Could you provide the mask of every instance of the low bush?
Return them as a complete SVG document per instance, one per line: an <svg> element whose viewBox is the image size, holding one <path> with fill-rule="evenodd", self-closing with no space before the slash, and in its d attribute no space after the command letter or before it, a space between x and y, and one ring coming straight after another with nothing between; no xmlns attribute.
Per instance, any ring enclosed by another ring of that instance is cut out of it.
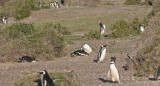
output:
<svg viewBox="0 0 160 86"><path fill-rule="evenodd" d="M111 25L111 30L114 31L110 34L109 35L108 37L111 38L121 38L127 36L134 35L138 35L139 33L139 29L137 29L137 30L132 28L130 24L123 20L118 20L120 21L116 21L116 23Z"/></svg>
<svg viewBox="0 0 160 86"><path fill-rule="evenodd" d="M83 1L79 0L66 0L66 4L72 6L87 6L94 7L98 5L99 4L101 4L101 0L81 0Z"/></svg>
<svg viewBox="0 0 160 86"><path fill-rule="evenodd" d="M14 24L10 26L9 26L5 29L5 33L8 33L5 35L9 34L8 35L10 39L20 38L24 36L27 36L33 33L35 30L32 24L21 23L18 23Z"/></svg>
<svg viewBox="0 0 160 86"><path fill-rule="evenodd" d="M126 0L125 3L127 5L136 5L141 3L140 0Z"/></svg>
<svg viewBox="0 0 160 86"><path fill-rule="evenodd" d="M91 39L101 39L101 35L99 31L93 30L91 31L89 31L86 35L85 33L84 38Z"/></svg>
<svg viewBox="0 0 160 86"><path fill-rule="evenodd" d="M0 55L4 55L5 58L4 59L0 58L0 62L13 61L17 61L18 59L18 57L25 56L31 56L37 58L39 59L37 60L54 60L54 58L56 58L61 57L66 55L66 48L67 40L65 37L65 35L67 35L71 32L67 31L69 29L64 29L62 28L67 28L60 24L44 23L43 22L42 26L35 26L31 24L21 23L17 23L7 27L3 30L2 29L0 33L0 37L2 37L4 38L0 40L3 44L0 48L1 49L4 51L0 51ZM3 40L7 40L5 42L5 44ZM62 30L59 30L60 29Z"/></svg>
<svg viewBox="0 0 160 86"><path fill-rule="evenodd" d="M143 24L146 28L148 26L149 20L146 18L144 18L141 22L138 18L134 18L132 22L130 23L127 22L123 20L116 21L114 24L112 24L110 29L112 30L112 33L107 36L110 38L120 38L128 36L133 35L133 36L141 34L140 33L140 29L139 28L140 24Z"/></svg>

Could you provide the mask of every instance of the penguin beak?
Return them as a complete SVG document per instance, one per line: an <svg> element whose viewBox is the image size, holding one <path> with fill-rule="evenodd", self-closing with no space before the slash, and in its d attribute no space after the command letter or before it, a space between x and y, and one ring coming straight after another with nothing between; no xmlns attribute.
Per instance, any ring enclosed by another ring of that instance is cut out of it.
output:
<svg viewBox="0 0 160 86"><path fill-rule="evenodd" d="M107 45L104 45L105 48Z"/></svg>
<svg viewBox="0 0 160 86"><path fill-rule="evenodd" d="M39 74L43 74L43 72L38 72Z"/></svg>

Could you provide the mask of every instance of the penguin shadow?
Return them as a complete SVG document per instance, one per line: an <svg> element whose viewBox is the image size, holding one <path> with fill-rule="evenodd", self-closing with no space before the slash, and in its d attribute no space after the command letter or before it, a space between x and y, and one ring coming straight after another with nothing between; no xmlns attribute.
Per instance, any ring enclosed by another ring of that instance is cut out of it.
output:
<svg viewBox="0 0 160 86"><path fill-rule="evenodd" d="M104 35L104 37L108 37L108 35Z"/></svg>
<svg viewBox="0 0 160 86"><path fill-rule="evenodd" d="M42 80L38 79L33 82L35 82L39 85L36 86L43 86L41 85L41 81Z"/></svg>
<svg viewBox="0 0 160 86"><path fill-rule="evenodd" d="M112 83L114 83L110 80L106 80L102 78L99 78L99 80L105 83L107 82Z"/></svg>
<svg viewBox="0 0 160 86"><path fill-rule="evenodd" d="M97 63L99 61L97 60L93 60L93 62Z"/></svg>
<svg viewBox="0 0 160 86"><path fill-rule="evenodd" d="M128 70L128 66L123 66L121 67L125 70Z"/></svg>
<svg viewBox="0 0 160 86"><path fill-rule="evenodd" d="M157 79L155 78L147 78L152 81L157 81Z"/></svg>

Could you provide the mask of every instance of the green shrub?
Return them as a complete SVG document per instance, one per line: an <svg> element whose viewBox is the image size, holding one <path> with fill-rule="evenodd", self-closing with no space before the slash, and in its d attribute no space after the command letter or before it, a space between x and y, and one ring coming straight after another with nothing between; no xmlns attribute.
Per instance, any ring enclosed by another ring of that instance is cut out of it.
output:
<svg viewBox="0 0 160 86"><path fill-rule="evenodd" d="M32 24L21 23L17 23L15 24L14 24L6 28L5 30L8 34L11 39L14 38L12 39L18 38L32 34L35 30Z"/></svg>
<svg viewBox="0 0 160 86"><path fill-rule="evenodd" d="M85 38L90 39L101 39L101 35L99 31L93 30L91 31L90 31L86 34L84 36Z"/></svg>
<svg viewBox="0 0 160 86"><path fill-rule="evenodd" d="M116 23L111 25L111 30L114 31L110 34L109 35L108 37L111 38L121 38L127 36L134 35L138 35L140 31L132 28L130 25L130 24L123 20L118 20L120 21L116 21Z"/></svg>
<svg viewBox="0 0 160 86"><path fill-rule="evenodd" d="M140 0L126 0L125 3L127 5L135 5L140 4Z"/></svg>

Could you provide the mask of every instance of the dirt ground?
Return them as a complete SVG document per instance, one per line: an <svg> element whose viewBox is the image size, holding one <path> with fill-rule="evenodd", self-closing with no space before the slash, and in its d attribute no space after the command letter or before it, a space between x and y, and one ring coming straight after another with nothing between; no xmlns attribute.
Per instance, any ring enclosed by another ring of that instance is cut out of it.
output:
<svg viewBox="0 0 160 86"><path fill-rule="evenodd" d="M119 51L124 51L126 50L134 56L139 48L141 47L142 43L141 38L141 34L140 36L134 37L130 37L126 39L107 39L99 40L79 41L75 41L74 45L67 46L68 50L79 47L84 43L89 43L91 47L95 49L99 49L100 45L105 43L108 44L111 42L115 41L116 45L112 48L107 47L106 60L102 63L96 63L95 60L97 59L97 55L98 51L96 50L92 52L89 56L73 57L69 57L70 51L66 57L60 58L53 61L42 61L34 63L12 63L14 62L6 63L0 63L0 86L14 86L15 81L16 81L22 78L30 76L35 75L40 71L45 69L49 72L65 72L65 70L73 70L73 73L77 76L78 80L74 80L74 83L78 84L80 86L159 86L160 82L160 81L158 81L152 80L153 76L147 77L138 77L134 76L135 71L131 70L132 71L126 71L122 68L125 64L126 52L119 53L121 52ZM123 5L124 1L125 0L103 0L102 3L107 1L111 1L111 2L116 5L105 5L99 6L95 8L74 7L70 7L66 8L67 7L60 8L58 12L52 11L56 9L48 9L32 12L32 14L30 17L23 20L20 22L35 22L44 21L59 20L63 20L75 18L94 17L98 15L102 15L113 14L119 12L126 12L126 10L141 9L138 11L143 11L145 7L141 6L129 6ZM120 83L112 83L110 78L107 78L107 70L109 69L110 59L111 56L115 56L117 57L116 62L116 67L118 68L120 75ZM82 32L74 33L71 35L79 35L84 34L83 30ZM116 52L112 52L112 54L110 49L113 49L114 47ZM147 11L150 12L152 8L148 8ZM130 17L134 16L133 15L131 11ZM75 9L80 9L78 10L74 10Z"/></svg>

